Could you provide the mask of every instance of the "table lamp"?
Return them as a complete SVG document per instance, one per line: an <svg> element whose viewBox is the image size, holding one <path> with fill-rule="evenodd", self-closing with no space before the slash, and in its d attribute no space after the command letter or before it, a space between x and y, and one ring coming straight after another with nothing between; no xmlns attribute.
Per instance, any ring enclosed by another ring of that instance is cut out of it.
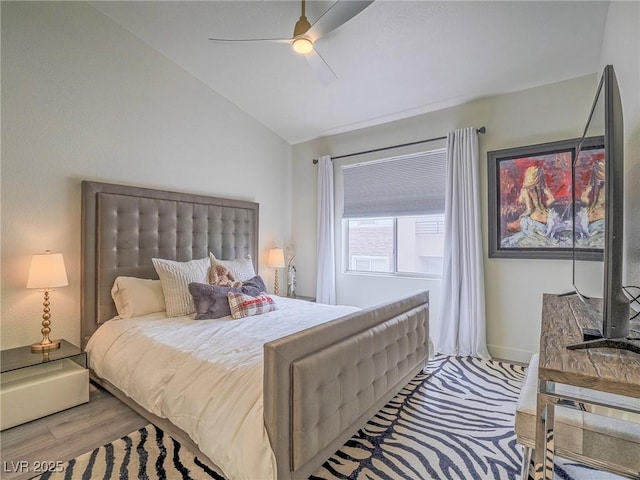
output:
<svg viewBox="0 0 640 480"><path fill-rule="evenodd" d="M36 254L32 256L31 264L26 287L41 289L44 293L42 324L41 332L43 336L42 340L38 343L32 344L31 350L35 352L54 350L60 348L60 340L50 340L49 335L51 331L50 327L50 308L49 293L53 291L53 287L60 287L68 285L68 280L62 254L53 254L48 250L43 254Z"/></svg>
<svg viewBox="0 0 640 480"><path fill-rule="evenodd" d="M274 248L269 251L267 262L268 266L275 269L274 282L274 294L278 295L279 291L278 278L278 269L285 267L284 253L282 249Z"/></svg>

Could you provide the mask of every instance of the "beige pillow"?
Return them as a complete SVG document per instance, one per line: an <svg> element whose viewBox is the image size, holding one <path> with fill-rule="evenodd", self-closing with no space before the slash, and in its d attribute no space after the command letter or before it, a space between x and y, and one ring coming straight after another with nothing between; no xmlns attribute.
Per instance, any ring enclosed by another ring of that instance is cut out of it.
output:
<svg viewBox="0 0 640 480"><path fill-rule="evenodd" d="M162 311L166 310L164 296L160 280L143 279L134 277L130 277L118 276L114 282L111 292L119 317L125 319Z"/></svg>
<svg viewBox="0 0 640 480"><path fill-rule="evenodd" d="M216 258L213 253L209 253L211 265L220 264L229 269L234 275L236 280L242 282L246 281L256 276L256 274L250 254L242 258L231 260L221 260Z"/></svg>
<svg viewBox="0 0 640 480"><path fill-rule="evenodd" d="M162 259L152 258L153 265L160 279L164 296L166 306L167 316L172 317L187 315L191 314L195 312L195 308L192 297L188 289L188 285L193 282L202 283L208 283L208 276L211 263L209 257L183 262Z"/></svg>

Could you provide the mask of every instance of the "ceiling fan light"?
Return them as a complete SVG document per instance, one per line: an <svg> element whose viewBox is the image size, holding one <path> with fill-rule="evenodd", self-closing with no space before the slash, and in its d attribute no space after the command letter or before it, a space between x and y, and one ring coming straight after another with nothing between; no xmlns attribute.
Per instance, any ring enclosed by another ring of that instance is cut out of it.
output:
<svg viewBox="0 0 640 480"><path fill-rule="evenodd" d="M303 55L311 53L313 50L313 42L307 38L297 38L293 40L292 47L294 51L299 54L303 54Z"/></svg>

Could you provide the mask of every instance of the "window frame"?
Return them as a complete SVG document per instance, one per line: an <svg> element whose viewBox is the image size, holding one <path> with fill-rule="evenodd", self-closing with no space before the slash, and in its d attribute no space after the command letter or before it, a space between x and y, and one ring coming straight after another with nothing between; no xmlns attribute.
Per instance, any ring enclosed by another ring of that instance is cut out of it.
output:
<svg viewBox="0 0 640 480"><path fill-rule="evenodd" d="M410 215L408 216L397 216L350 218L342 218L342 248L343 254L342 269L342 273L346 275L364 276L393 277L421 278L426 279L442 279L442 273L434 273L412 272L398 271L398 218L409 218L429 215ZM349 220L362 220L367 218L386 219L392 219L393 229L393 249L391 265L393 270L389 272L375 271L351 270L350 265L349 236Z"/></svg>
<svg viewBox="0 0 640 480"><path fill-rule="evenodd" d="M362 164L384 162L419 155L437 154L443 152L446 158L447 145L445 139L434 142L432 147L427 149L414 147L402 150L396 155L389 156L365 155L363 159L334 162L336 167L334 171L335 185L335 219L334 223L336 231L336 274L347 276L360 276L433 280L442 280L442 273L397 272L397 264L398 258L397 251L398 233L397 218L416 216L439 214L444 216L444 205L441 211L409 214L405 215L382 215L378 217L357 217L361 219L368 218L394 218L393 239L394 244L393 259L393 272L378 272L351 270L349 254L349 220L356 217L344 217L345 187L344 172L346 168L355 167ZM442 182L446 182L445 177Z"/></svg>

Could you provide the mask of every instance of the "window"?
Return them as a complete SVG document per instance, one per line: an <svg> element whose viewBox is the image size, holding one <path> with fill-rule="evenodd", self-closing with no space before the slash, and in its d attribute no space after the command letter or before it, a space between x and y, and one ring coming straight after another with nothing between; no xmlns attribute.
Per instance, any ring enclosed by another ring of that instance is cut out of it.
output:
<svg viewBox="0 0 640 480"><path fill-rule="evenodd" d="M344 191L344 210L343 215L346 240L346 270L356 272L401 273L439 275L442 269L444 238L444 191L446 150L439 150L424 153L343 167Z"/></svg>
<svg viewBox="0 0 640 480"><path fill-rule="evenodd" d="M394 258L394 218L365 218L361 219L349 219L348 224L348 270L374 272L394 272Z"/></svg>

